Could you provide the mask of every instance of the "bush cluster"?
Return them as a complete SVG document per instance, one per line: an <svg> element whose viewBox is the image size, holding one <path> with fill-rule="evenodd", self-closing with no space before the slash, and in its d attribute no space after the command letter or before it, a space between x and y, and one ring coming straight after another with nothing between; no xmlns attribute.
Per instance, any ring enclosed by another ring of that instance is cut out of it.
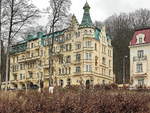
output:
<svg viewBox="0 0 150 113"><path fill-rule="evenodd" d="M102 90L104 91L92 90L73 90L69 91L69 89L61 90L61 92L59 88L54 94L50 94L44 90L41 94L37 91L30 91L24 92L26 91L5 92L1 92L0 95L0 113L149 113L150 96L148 94L142 93L131 92L123 91L125 92L117 91L108 91Z"/></svg>

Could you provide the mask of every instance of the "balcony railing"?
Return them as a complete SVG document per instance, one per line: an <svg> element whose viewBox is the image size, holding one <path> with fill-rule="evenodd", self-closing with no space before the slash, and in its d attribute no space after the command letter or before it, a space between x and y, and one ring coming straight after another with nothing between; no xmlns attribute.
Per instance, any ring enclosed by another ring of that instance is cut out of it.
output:
<svg viewBox="0 0 150 113"><path fill-rule="evenodd" d="M38 55L30 57L28 57L26 58L27 62L29 60L34 60L40 58L40 56Z"/></svg>
<svg viewBox="0 0 150 113"><path fill-rule="evenodd" d="M30 57L32 56L28 57L20 58L19 57L18 62L24 62L30 60L34 60L40 58L40 55L36 55L34 56Z"/></svg>
<svg viewBox="0 0 150 113"><path fill-rule="evenodd" d="M84 47L83 46L84 50L90 50L88 51L92 50L90 51L94 50L94 47Z"/></svg>
<svg viewBox="0 0 150 113"><path fill-rule="evenodd" d="M92 34L85 34L84 33L83 38L94 38L94 35Z"/></svg>
<svg viewBox="0 0 150 113"><path fill-rule="evenodd" d="M77 72L74 72L74 75L80 75L81 73L81 71Z"/></svg>
<svg viewBox="0 0 150 113"><path fill-rule="evenodd" d="M74 59L73 64L80 64L81 63L81 59L77 59L79 60L75 60Z"/></svg>
<svg viewBox="0 0 150 113"><path fill-rule="evenodd" d="M18 62L23 62L27 59L25 58L20 58L19 57Z"/></svg>
<svg viewBox="0 0 150 113"><path fill-rule="evenodd" d="M133 61L142 61L147 60L147 56L142 56L144 57L133 57Z"/></svg>

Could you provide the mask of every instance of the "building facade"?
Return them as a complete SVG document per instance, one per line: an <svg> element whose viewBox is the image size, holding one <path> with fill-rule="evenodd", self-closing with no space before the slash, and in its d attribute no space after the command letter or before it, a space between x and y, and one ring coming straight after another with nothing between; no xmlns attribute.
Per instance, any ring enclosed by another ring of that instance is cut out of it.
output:
<svg viewBox="0 0 150 113"><path fill-rule="evenodd" d="M58 31L53 34L48 34L44 35L44 34L40 32L35 36L29 35L27 39L18 43L18 44L13 46L11 51L10 68L10 76L9 87L15 87L20 89L30 85L40 85L40 81L43 81L45 87L49 87L49 80L51 75L54 87L56 85L64 87L67 85L81 85L81 83L85 85L107 84L112 83L114 78L113 73L113 50L110 37L106 35L105 28L99 29L94 26L91 19L89 9L90 11L90 7L87 2L83 8L84 10L83 18L81 24L79 24L75 16L73 14L70 26L68 28L61 31ZM49 60L50 55L49 50L49 43L51 43L52 36L54 36L54 45L53 52L56 56ZM5 83L3 83L3 87L5 87ZM51 65L51 62L53 62L52 66L48 66ZM51 67L51 71L48 70Z"/></svg>
<svg viewBox="0 0 150 113"><path fill-rule="evenodd" d="M149 67L150 63L150 59L149 61L150 57L150 29L148 28L144 28L146 29L140 29L135 31L134 35L130 43L130 47L129 45L130 51L130 78L131 82L134 87L150 87L150 69Z"/></svg>

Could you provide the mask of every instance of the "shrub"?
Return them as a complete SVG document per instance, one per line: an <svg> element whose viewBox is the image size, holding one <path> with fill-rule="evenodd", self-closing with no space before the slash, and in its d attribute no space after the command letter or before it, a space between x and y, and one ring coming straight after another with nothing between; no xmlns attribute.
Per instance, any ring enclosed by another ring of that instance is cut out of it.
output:
<svg viewBox="0 0 150 113"><path fill-rule="evenodd" d="M29 91L25 92L25 91L6 92L1 92L0 95L0 113L149 113L149 107L150 97L148 94L139 92L140 93L123 91L125 92L117 91L108 91L102 90L104 91L92 90L74 90L72 89L77 87L73 86L68 88L63 88L63 89L68 91L64 91L56 90L58 91L53 94L49 94L46 90L41 93L40 93L36 91Z"/></svg>

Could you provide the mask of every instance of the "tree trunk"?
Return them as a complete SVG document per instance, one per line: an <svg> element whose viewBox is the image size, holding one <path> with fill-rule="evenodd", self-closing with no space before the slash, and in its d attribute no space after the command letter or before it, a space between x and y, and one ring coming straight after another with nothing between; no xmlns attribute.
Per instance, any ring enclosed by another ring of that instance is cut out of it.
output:
<svg viewBox="0 0 150 113"><path fill-rule="evenodd" d="M1 25L2 27L1 22L1 10L2 6L1 8L2 2L2 0L0 0L0 89L1 89L2 75L2 45L1 32Z"/></svg>
<svg viewBox="0 0 150 113"><path fill-rule="evenodd" d="M10 69L10 49L11 37L12 31L13 21L14 13L13 15L14 11L14 0L12 0L11 7L11 12L10 25L9 29L8 42L6 56L6 85L5 89L7 92L8 86L9 75Z"/></svg>
<svg viewBox="0 0 150 113"><path fill-rule="evenodd" d="M53 72L52 74L53 62L52 61L53 53L54 39L54 25L53 23L51 30L52 28L52 33L51 31L52 35L52 40L51 45L49 42L49 85L52 86L53 86L53 81L54 83L52 76Z"/></svg>

